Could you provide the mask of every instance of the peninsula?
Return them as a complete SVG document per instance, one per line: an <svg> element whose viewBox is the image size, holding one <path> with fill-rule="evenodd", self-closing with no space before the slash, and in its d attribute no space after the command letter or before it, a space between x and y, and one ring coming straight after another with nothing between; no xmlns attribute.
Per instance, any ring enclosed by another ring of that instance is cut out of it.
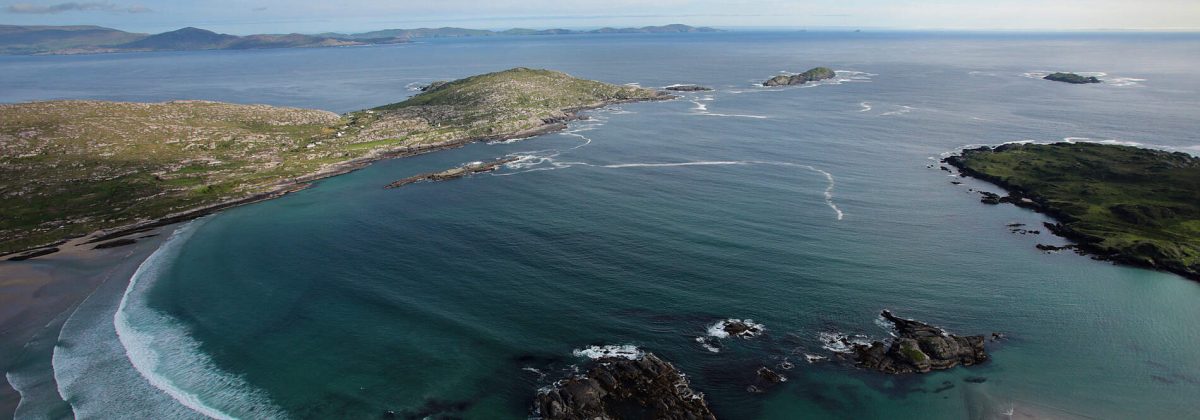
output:
<svg viewBox="0 0 1200 420"><path fill-rule="evenodd" d="M1059 223L1046 225L1055 233L1076 242L1076 248L1100 259L1173 272L1194 280L1200 280L1200 158L1179 152L1171 152L1127 146L1089 143L1058 143L1054 144L1013 144L964 150L960 155L947 158L945 162L960 169L962 174L985 180L1008 190L1008 197L983 198L991 203L1008 202L1044 213L1056 219Z"/></svg>
<svg viewBox="0 0 1200 420"><path fill-rule="evenodd" d="M517 68L444 83L401 102L343 115L325 111L198 101L135 103L95 101L55 101L0 105L0 244L0 254L49 246L59 241L96 232L95 241L111 239L145 227L180 221L234 205L266 199L304 188L310 181L355 170L379 159L405 156L464 145L474 141L526 137L565 128L567 122L580 117L578 111L619 103L673 98L665 92L580 79L555 71Z"/></svg>

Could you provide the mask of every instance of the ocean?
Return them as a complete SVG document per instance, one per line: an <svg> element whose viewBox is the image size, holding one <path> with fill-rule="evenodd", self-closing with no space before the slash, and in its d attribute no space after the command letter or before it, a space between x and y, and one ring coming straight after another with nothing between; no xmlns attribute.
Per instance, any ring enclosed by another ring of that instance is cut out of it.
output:
<svg viewBox="0 0 1200 420"><path fill-rule="evenodd" d="M593 111L561 133L380 162L276 200L233 209L183 225L131 278L107 281L63 322L48 363L29 363L9 376L24 396L17 418L384 418L528 418L534 393L583 365L589 346L634 346L672 361L706 397L719 419L845 418L938 419L1045 418L1200 418L1200 284L1171 274L1119 266L1068 253L1042 253L1035 243L1062 244L1059 237L1010 233L1011 222L1037 227L1047 218L1013 206L984 206L973 191L998 189L939 169L938 159L966 146L1015 142L1098 141L1200 153L1200 34L1075 34L931 32L749 32L439 39L403 45L316 49L186 52L0 58L0 102L77 98L135 101L197 99L303 107L345 112L401 101L422 84L519 66L560 70L579 77L649 87L694 83L715 88L668 102L628 104ZM993 359L982 365L913 376L889 376L857 369L829 348L825 338L886 339L878 314L883 308L963 334L1003 333L1006 339L987 343ZM401 177L509 155L524 158L494 173L386 190L383 186ZM782 71L799 72L818 65L835 68L837 80L772 90L754 85ZM767 329L759 338L708 338L710 327L728 318L751 319ZM760 365L782 372L789 380L761 394L746 391ZM1053 70L1096 74L1103 85L1068 85L1039 79ZM20 386L51 380L58 393Z"/></svg>

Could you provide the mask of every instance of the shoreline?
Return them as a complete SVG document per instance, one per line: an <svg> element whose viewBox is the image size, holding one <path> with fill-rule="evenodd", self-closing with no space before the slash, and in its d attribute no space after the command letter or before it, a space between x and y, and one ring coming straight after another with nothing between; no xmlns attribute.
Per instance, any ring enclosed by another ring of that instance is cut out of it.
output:
<svg viewBox="0 0 1200 420"><path fill-rule="evenodd" d="M366 156L345 161L303 176L282 180L271 190L175 213L156 219L95 231L87 235L63 239L37 247L0 254L0 326L0 358L5 375L0 382L0 416L7 417L14 414L21 397L8 381L7 375L24 356L25 344L61 314L72 311L105 282L121 276L127 281L137 267L162 244L178 224L228 209L274 199L309 188L316 181L350 173L367 167L377 161L410 157L438 151L463 147L476 142L499 141L540 136L566 130L569 122L588 119L582 112L624 103L673 100L676 96L666 95L659 99L611 101L563 110L567 117L545 121L541 126L510 133L451 140L423 145L405 146L371 153ZM139 235L135 243L111 248L95 248L98 243L135 235ZM28 254L38 254L25 260L10 260Z"/></svg>
<svg viewBox="0 0 1200 420"><path fill-rule="evenodd" d="M19 369L39 355L27 352L26 346L34 336L48 328L61 328L61 324L51 325L61 315L68 314L105 282L127 280L136 268L166 240L174 229L175 225L165 225L146 229L136 243L125 246L95 250L85 237L74 238L60 245L61 252L26 261L7 261L0 263L0 360L5 374L0 381L0 417L13 416L21 397L8 381L8 373Z"/></svg>
<svg viewBox="0 0 1200 420"><path fill-rule="evenodd" d="M639 100L615 100L579 107L561 109L565 117L543 121L541 126L510 133L450 140L434 143L398 147L369 153L365 156L333 164L315 172L297 177L280 180L271 190L177 212L158 218L95 231L79 237L62 239L35 247L0 253L0 267L7 263L14 262L13 258L32 260L60 252L62 247L77 240L83 240L89 244L115 239L163 226L187 221L231 208L277 198L309 188L313 182L353 172L367 167L377 161L410 157L438 151L459 148L474 143L529 138L567 130L569 122L589 119L582 112L604 108L609 106L630 103L674 100L677 96L665 94L659 98Z"/></svg>
<svg viewBox="0 0 1200 420"><path fill-rule="evenodd" d="M1001 178L982 173L969 168L962 160L962 154L957 154L945 158L940 161L957 169L960 176L974 178L995 185L1008 193L1003 202L1008 202L1018 207L1025 208L1052 218L1056 222L1043 224L1050 232L1071 242L1081 255L1086 255L1097 261L1108 261L1116 264L1174 274L1189 280L1200 281L1200 275L1175 267L1149 264L1118 252L1111 252L1097 246L1104 239L1075 231L1065 223L1071 217L1050 205L1046 199L1007 182Z"/></svg>

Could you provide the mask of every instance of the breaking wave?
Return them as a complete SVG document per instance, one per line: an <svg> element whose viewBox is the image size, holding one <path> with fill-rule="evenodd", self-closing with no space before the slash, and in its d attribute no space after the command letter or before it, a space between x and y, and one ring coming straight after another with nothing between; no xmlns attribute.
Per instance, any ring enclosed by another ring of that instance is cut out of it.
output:
<svg viewBox="0 0 1200 420"><path fill-rule="evenodd" d="M623 358L631 360L637 360L644 356L644 351L633 345L594 345L581 349L577 349L572 352L575 357L585 357L590 359L613 358Z"/></svg>
<svg viewBox="0 0 1200 420"><path fill-rule="evenodd" d="M200 414L216 419L230 419L249 414L259 418L286 418L284 411L269 400L266 393L253 387L239 376L223 371L200 349L200 345L178 321L149 307L146 301L146 293L166 271L171 261L195 229L195 225L189 225L180 229L160 248L144 261L131 278L113 319L117 335L129 361L146 381L184 406Z"/></svg>

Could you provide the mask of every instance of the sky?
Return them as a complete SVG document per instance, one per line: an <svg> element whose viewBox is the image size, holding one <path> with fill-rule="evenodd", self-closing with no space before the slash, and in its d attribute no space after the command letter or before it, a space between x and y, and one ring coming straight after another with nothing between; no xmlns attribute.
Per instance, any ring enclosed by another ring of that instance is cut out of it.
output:
<svg viewBox="0 0 1200 420"><path fill-rule="evenodd" d="M360 32L379 29L452 26L487 29L528 28L592 28L606 26L640 26L673 23L730 28L802 28L923 29L964 30L1113 30L1200 31L1200 0L742 0L525 0L521 1L413 0L352 0L330 1L283 0L131 0L65 2L60 0L40 1L0 1L0 24L29 25L68 25L91 24L138 32L162 32L190 25L232 34L275 33Z"/></svg>

